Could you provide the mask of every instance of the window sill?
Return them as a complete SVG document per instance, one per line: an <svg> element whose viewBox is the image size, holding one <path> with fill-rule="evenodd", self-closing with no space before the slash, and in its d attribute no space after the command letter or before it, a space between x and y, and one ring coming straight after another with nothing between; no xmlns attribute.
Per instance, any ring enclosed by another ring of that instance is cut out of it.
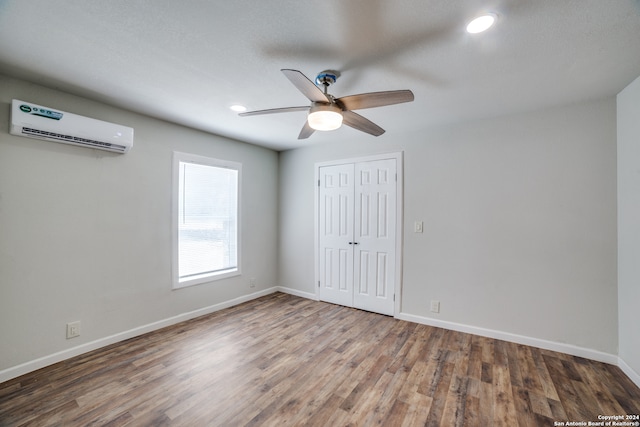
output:
<svg viewBox="0 0 640 427"><path fill-rule="evenodd" d="M224 279L231 277L237 276L241 274L238 268L234 268L214 273L210 273L194 276L176 281L174 281L173 288L174 290L197 285L211 282Z"/></svg>

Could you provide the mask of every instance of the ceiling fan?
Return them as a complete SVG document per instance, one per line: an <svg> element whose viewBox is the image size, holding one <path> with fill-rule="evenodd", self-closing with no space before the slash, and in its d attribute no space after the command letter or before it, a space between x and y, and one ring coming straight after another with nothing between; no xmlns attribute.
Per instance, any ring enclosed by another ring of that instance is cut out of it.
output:
<svg viewBox="0 0 640 427"><path fill-rule="evenodd" d="M409 90L403 90L372 92L336 98L327 92L329 86L335 82L339 76L339 72L331 70L326 70L318 74L315 84L300 71L291 69L283 69L281 70L297 89L311 101L310 106L289 107L243 112L238 115L247 116L300 111L309 111L308 117L297 139L305 139L312 135L315 130L327 131L337 129L343 124L374 136L381 135L386 131L369 120L353 111L361 109L378 107L413 101L415 95ZM317 85L323 85L322 89Z"/></svg>

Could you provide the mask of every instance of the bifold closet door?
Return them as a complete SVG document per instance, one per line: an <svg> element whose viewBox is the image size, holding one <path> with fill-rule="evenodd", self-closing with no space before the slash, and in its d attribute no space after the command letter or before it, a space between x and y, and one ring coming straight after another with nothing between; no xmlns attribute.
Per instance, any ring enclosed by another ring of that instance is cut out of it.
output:
<svg viewBox="0 0 640 427"><path fill-rule="evenodd" d="M394 314L396 220L397 187L396 180L396 158L319 167L319 213L318 217L319 249L319 296L321 300L389 315Z"/></svg>
<svg viewBox="0 0 640 427"><path fill-rule="evenodd" d="M353 265L354 185L353 181L354 173L354 164L344 164L333 166L321 167L319 177L320 184L318 225L319 239L319 269L320 281L319 296L321 300L347 306L353 306Z"/></svg>
<svg viewBox="0 0 640 427"><path fill-rule="evenodd" d="M395 266L396 202L396 159L386 159L355 164L354 191L355 196L354 225L355 240L358 244L354 246L354 307L374 312L390 315L394 315Z"/></svg>

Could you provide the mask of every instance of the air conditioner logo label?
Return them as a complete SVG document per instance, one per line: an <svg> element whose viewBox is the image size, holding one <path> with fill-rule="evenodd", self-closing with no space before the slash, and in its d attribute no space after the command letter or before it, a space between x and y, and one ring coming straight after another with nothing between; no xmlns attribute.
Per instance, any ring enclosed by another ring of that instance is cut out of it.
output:
<svg viewBox="0 0 640 427"><path fill-rule="evenodd" d="M21 104L19 108L23 112L38 116L47 118L55 120L59 120L63 117L63 113L46 109L45 108L33 107L25 104Z"/></svg>

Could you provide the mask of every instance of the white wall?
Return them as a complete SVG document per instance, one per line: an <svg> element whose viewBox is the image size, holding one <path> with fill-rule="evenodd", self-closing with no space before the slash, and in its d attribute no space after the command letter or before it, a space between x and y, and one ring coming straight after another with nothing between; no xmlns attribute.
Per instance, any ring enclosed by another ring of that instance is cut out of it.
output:
<svg viewBox="0 0 640 427"><path fill-rule="evenodd" d="M276 285L277 196L278 156L276 152L189 129L18 80L0 76L0 373L22 364L136 328L269 289ZM177 290L171 290L171 192L172 154L174 150L240 162L243 166L242 211L242 276ZM8 135L9 108L12 97L136 128L133 150L123 155ZM82 336L69 340L65 339L65 323L81 320ZM248 277L257 278L256 288L250 289Z"/></svg>
<svg viewBox="0 0 640 427"><path fill-rule="evenodd" d="M619 356L627 366L626 372L640 384L640 320L638 316L640 299L640 76L617 96L618 142L618 287L619 321ZM635 371L629 373L629 368Z"/></svg>
<svg viewBox="0 0 640 427"><path fill-rule="evenodd" d="M609 355L617 355L616 166L616 107L614 98L488 120L429 129L419 134L406 134L394 129L367 144L348 143L349 128L338 130L342 141L280 153L280 201L279 285L314 294L314 163L375 153L405 150L404 246L402 312L413 317L465 325L589 349ZM424 234L413 234L411 225L415 219L424 221ZM441 312L435 315L428 310L431 298L441 301Z"/></svg>

